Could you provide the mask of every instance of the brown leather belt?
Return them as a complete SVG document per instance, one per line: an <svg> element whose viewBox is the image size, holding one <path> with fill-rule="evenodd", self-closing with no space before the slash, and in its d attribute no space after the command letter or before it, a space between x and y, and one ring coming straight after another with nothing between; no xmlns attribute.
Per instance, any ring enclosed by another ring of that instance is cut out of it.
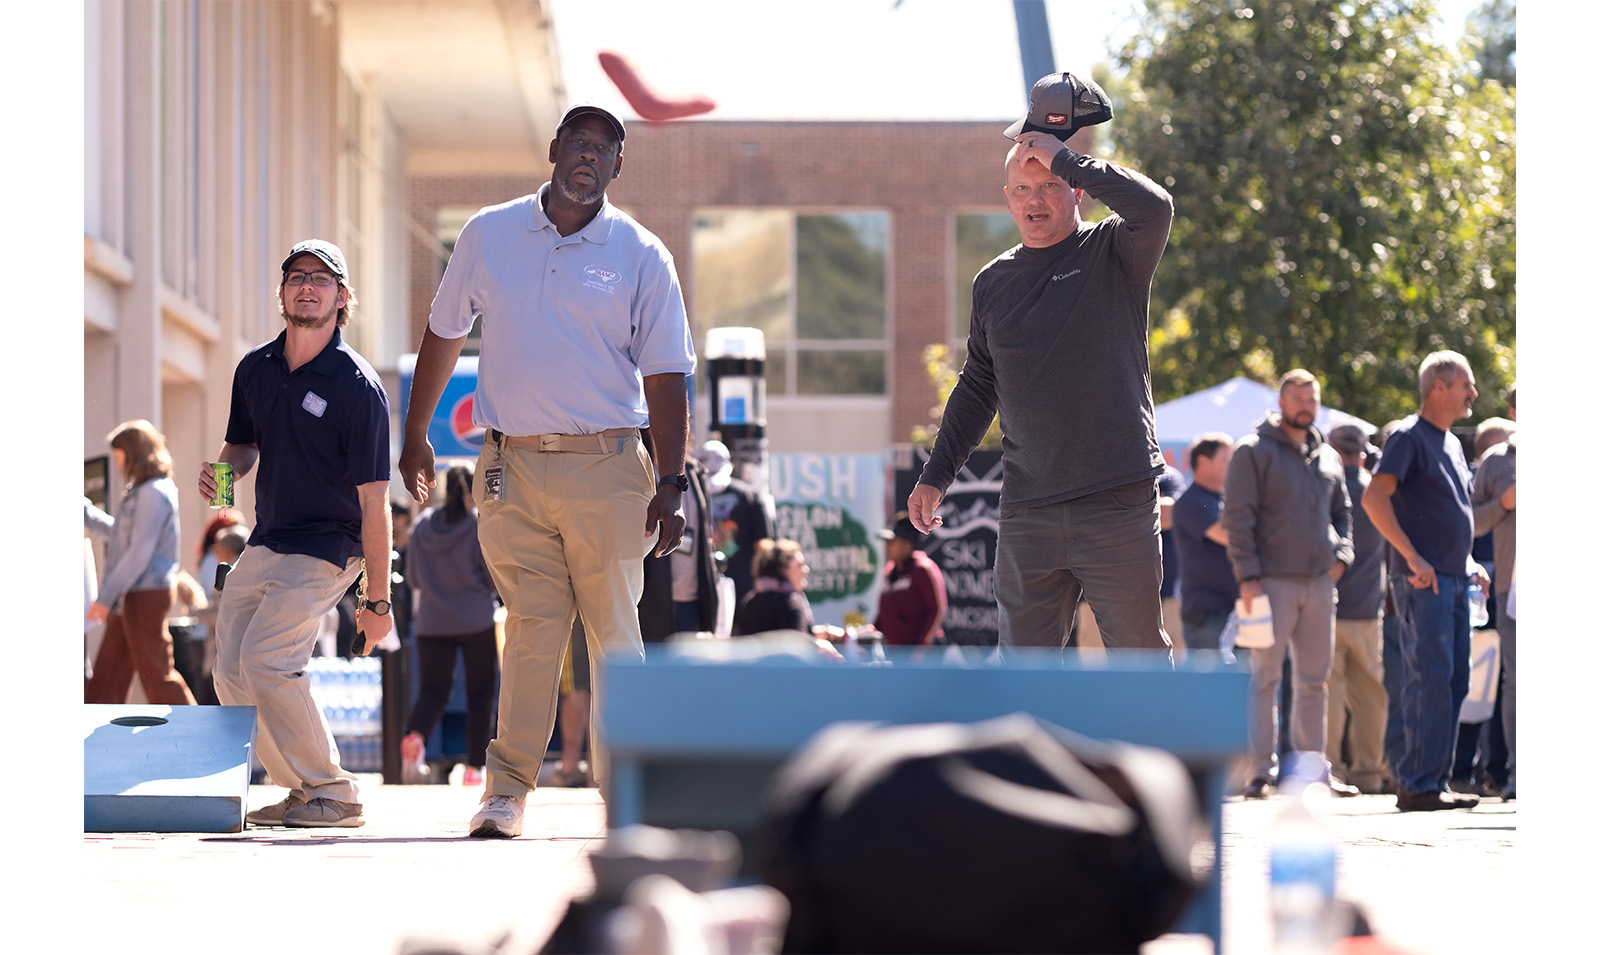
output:
<svg viewBox="0 0 1600 955"><path fill-rule="evenodd" d="M521 436L506 435L494 429L487 429L487 436L501 446L549 452L585 453L600 454L619 453L625 449L628 439L639 437L639 428L614 428L599 433L582 435L552 434Z"/></svg>

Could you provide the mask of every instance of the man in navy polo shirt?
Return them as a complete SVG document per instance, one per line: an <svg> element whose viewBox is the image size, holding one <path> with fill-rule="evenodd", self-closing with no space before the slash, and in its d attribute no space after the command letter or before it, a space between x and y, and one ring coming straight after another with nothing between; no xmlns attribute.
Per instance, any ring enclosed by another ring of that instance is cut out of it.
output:
<svg viewBox="0 0 1600 955"><path fill-rule="evenodd" d="M1222 525L1223 495L1233 442L1227 434L1209 433L1198 436L1188 450L1193 479L1174 504L1172 521L1181 577L1181 612L1187 650L1220 651L1221 636L1238 597L1238 586L1226 551L1227 534Z"/></svg>
<svg viewBox="0 0 1600 955"><path fill-rule="evenodd" d="M388 400L378 374L338 334L354 304L342 251L324 240L307 240L295 246L283 263L278 296L285 332L247 353L236 368L226 439L216 460L232 464L236 481L256 471L256 525L223 588L216 626L215 688L222 704L257 707L257 752L272 782L291 791L282 801L247 814L250 824L304 827L352 827L364 824L355 776L341 768L331 735L304 673L323 617L366 569L366 600L356 619L365 655L391 631L389 592L391 540ZM216 487L209 461L200 469L199 490L209 501Z"/></svg>
<svg viewBox="0 0 1600 955"><path fill-rule="evenodd" d="M1460 709L1468 691L1470 672L1469 574L1482 572L1470 557L1474 525L1468 471L1460 441L1448 430L1453 422L1469 415L1477 392L1473 375L1464 355L1442 350L1424 358L1419 374L1422 409L1398 423L1385 442L1378 467L1363 497L1362 507L1392 547L1389 569L1404 675L1400 698L1405 747L1395 773L1399 810L1409 812L1474 807L1478 801L1476 795L1451 792L1447 785L1453 762Z"/></svg>

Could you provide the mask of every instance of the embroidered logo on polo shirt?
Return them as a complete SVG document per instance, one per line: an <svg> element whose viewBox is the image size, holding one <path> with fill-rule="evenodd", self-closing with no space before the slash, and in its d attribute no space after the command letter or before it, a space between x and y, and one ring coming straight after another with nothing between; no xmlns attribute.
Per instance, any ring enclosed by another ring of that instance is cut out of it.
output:
<svg viewBox="0 0 1600 955"><path fill-rule="evenodd" d="M323 414L327 406L327 400L308 390L302 402L302 407L313 415L320 418Z"/></svg>
<svg viewBox="0 0 1600 955"><path fill-rule="evenodd" d="M584 273L587 277L583 283L584 287L600 290L614 295L622 279L621 274L598 266L592 265L584 269Z"/></svg>

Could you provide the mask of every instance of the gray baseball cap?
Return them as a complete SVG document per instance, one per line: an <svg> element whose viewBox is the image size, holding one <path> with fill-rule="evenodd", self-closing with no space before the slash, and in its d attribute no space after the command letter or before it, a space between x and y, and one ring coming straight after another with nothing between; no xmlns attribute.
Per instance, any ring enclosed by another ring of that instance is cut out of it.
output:
<svg viewBox="0 0 1600 955"><path fill-rule="evenodd" d="M1377 448L1372 445L1366 432L1358 424L1346 423L1331 428L1327 435L1328 443L1343 454L1359 454L1376 452Z"/></svg>
<svg viewBox="0 0 1600 955"><path fill-rule="evenodd" d="M1005 130L1005 137L1014 140L1024 132L1033 131L1048 133L1064 141L1078 129L1103 123L1113 118L1113 112L1109 99L1103 90L1091 80L1080 78L1069 72L1058 72L1043 77L1034 84L1030 93L1028 113Z"/></svg>
<svg viewBox="0 0 1600 955"><path fill-rule="evenodd" d="M292 248L282 265L282 271L287 272L292 261L302 254L313 254L327 265L341 282L348 279L344 256L338 246L324 240L316 239L308 239L299 243Z"/></svg>
<svg viewBox="0 0 1600 955"><path fill-rule="evenodd" d="M576 119L586 115L598 116L607 121L616 134L619 144L625 140L625 128L623 122L611 112L591 102L583 102L571 106L564 114L557 127L557 137L559 138L562 129Z"/></svg>

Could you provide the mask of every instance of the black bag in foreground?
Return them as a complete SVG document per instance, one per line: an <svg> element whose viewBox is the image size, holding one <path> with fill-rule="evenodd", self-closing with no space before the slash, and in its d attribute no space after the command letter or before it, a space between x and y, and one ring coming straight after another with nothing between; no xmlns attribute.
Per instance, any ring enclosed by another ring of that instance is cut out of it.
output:
<svg viewBox="0 0 1600 955"><path fill-rule="evenodd" d="M1173 755L1146 747L1094 741L1019 713L978 723L889 726L869 723L839 723L821 732L780 769L766 795L763 878L786 895L791 907L783 952L1130 952L1171 929L1199 884L1190 859L1199 843L1210 839L1188 771Z"/></svg>

